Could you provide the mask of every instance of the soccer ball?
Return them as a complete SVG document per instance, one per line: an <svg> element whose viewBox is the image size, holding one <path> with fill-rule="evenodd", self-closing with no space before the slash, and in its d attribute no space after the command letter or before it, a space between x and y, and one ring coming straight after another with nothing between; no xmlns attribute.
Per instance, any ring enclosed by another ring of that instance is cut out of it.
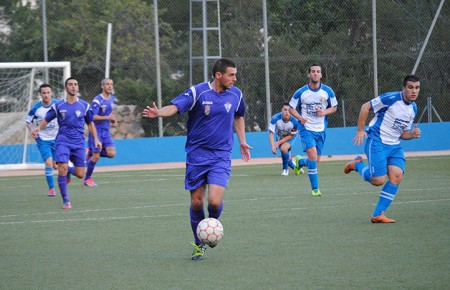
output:
<svg viewBox="0 0 450 290"><path fill-rule="evenodd" d="M196 232L198 237L203 243L208 245L212 247L216 246L219 243L223 236L223 227L219 220L212 218L208 218L204 219L198 224Z"/></svg>

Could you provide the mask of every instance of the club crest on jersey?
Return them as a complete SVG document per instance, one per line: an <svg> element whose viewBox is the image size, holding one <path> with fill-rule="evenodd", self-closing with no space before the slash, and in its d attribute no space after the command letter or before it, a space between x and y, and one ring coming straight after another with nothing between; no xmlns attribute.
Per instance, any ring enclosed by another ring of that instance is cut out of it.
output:
<svg viewBox="0 0 450 290"><path fill-rule="evenodd" d="M205 108L205 115L209 115L210 113L210 105L206 105Z"/></svg>
<svg viewBox="0 0 450 290"><path fill-rule="evenodd" d="M105 113L106 111L106 105L102 105L101 108L102 112Z"/></svg>
<svg viewBox="0 0 450 290"><path fill-rule="evenodd" d="M232 104L231 106L231 103L227 102L227 103L223 105L225 106L227 113L228 113L231 108Z"/></svg>
<svg viewBox="0 0 450 290"><path fill-rule="evenodd" d="M82 111L78 110L75 112L77 117L80 117L81 113L81 112Z"/></svg>
<svg viewBox="0 0 450 290"><path fill-rule="evenodd" d="M61 116L64 120L65 118L66 110L61 110L63 111L60 111Z"/></svg>

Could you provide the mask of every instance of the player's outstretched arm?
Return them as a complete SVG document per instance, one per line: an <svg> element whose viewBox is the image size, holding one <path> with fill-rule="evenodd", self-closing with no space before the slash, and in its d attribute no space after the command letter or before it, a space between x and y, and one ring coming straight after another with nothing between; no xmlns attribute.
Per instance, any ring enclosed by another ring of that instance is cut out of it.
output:
<svg viewBox="0 0 450 290"><path fill-rule="evenodd" d="M155 102L153 102L153 107L148 106L143 110L142 115L143 117L148 118L166 117L171 116L177 113L178 109L175 105L171 105L165 106L160 109L156 106Z"/></svg>

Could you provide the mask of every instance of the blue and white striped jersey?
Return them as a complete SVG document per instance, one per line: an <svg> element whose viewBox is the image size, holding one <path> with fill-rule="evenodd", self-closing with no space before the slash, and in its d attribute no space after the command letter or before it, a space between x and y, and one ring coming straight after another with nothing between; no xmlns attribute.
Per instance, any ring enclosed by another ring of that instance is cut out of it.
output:
<svg viewBox="0 0 450 290"><path fill-rule="evenodd" d="M381 141L384 144L391 145L400 144L400 137L403 132L410 130L417 112L417 106L415 102L407 103L403 100L403 96L401 91L391 92L385 93L371 100L370 104L375 116L370 122L367 131L368 137Z"/></svg>
<svg viewBox="0 0 450 290"><path fill-rule="evenodd" d="M325 131L328 124L328 116L318 116L316 110L319 108L323 110L332 107L337 107L338 103L333 90L324 84L321 84L320 87L314 90L309 87L309 83L294 93L289 103L290 106L298 111L301 116L307 119L307 123L303 124L300 124L300 130L306 129L310 131L319 132Z"/></svg>
<svg viewBox="0 0 450 290"><path fill-rule="evenodd" d="M57 102L58 100L52 98L52 104L48 106L44 106L41 101L35 104L30 110L25 120L27 124L32 124L36 119L36 125L39 126L42 121L45 117L46 113L51 109L51 105ZM54 119L42 130L39 133L39 138L42 140L55 140L59 128L58 123L56 119Z"/></svg>
<svg viewBox="0 0 450 290"><path fill-rule="evenodd" d="M269 132L273 132L276 138L276 141L280 140L289 135L294 135L295 138L295 136L298 132L298 128L300 124L298 120L292 116L290 118L287 122L282 119L282 112L279 112L272 117L268 127Z"/></svg>

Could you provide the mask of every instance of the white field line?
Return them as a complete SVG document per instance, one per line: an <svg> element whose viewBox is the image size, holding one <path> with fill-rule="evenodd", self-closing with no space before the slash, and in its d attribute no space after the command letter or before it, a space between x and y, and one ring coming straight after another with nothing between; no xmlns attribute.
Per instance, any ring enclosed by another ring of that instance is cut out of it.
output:
<svg viewBox="0 0 450 290"><path fill-rule="evenodd" d="M27 221L10 221L0 222L0 225L17 225L43 223L66 222L102 221L124 220L129 219L143 219L150 218L154 219L159 218L175 217L180 216L186 217L189 215L187 214L140 215L103 217L81 218L59 219L50 219L36 220L32 219ZM147 206L141 206L125 208L119 208L101 209L77 211L57 212L16 215L10 215L0 216L0 218L6 218L38 215L61 214L65 214L69 213L73 214L89 212L114 211L123 210L131 210L151 208L158 208L178 206L187 206L184 204L173 204L171 205ZM319 209L352 207L366 205L376 205L371 203L363 203L361 204L331 205L327 206L311 206L287 208L256 209L248 212L268 212L289 211ZM421 203L446 202L450 200L450 198L446 199L426 200L416 200L396 202L396 205L406 204ZM276 198L255 198L253 199L247 199L227 201L225 202L237 202L250 201L248 202L264 200L275 199ZM295 198L299 196L294 196L292 197L283 197L286 198Z"/></svg>

